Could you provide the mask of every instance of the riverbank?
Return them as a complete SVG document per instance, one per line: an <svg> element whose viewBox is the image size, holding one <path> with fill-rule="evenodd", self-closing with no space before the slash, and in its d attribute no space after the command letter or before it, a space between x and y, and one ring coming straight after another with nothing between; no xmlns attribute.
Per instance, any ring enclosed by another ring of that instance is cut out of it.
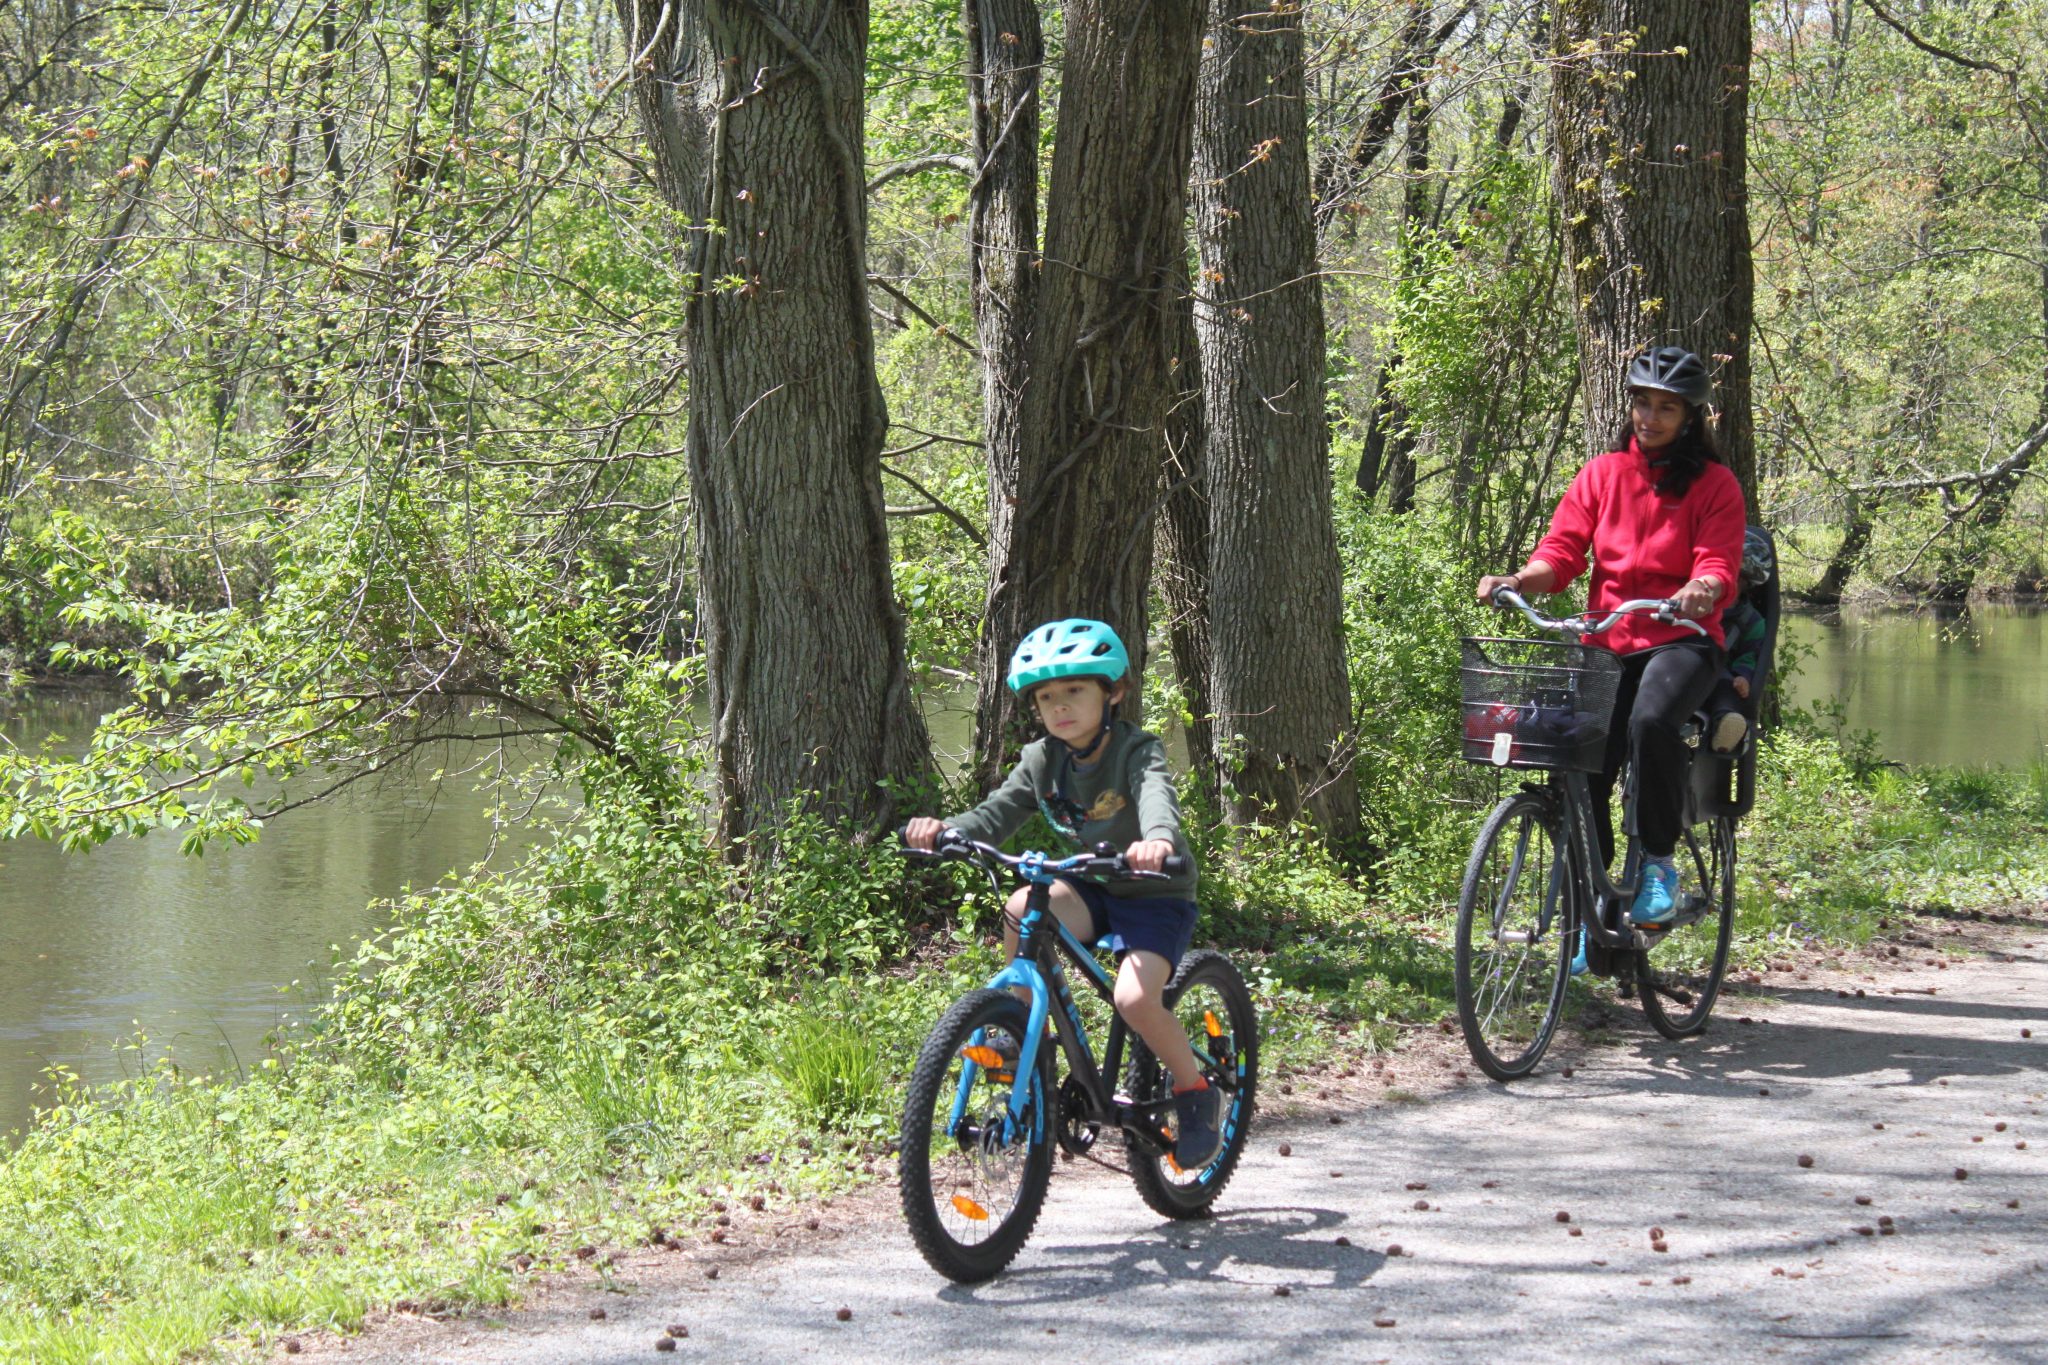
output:
<svg viewBox="0 0 2048 1365"><path fill-rule="evenodd" d="M582 825L520 869L406 901L394 932L368 946L327 1009L232 1085L163 1069L110 1091L75 1092L0 1169L0 1352L9 1358L169 1360L229 1339L252 1349L306 1330L355 1330L372 1311L464 1312L516 1302L542 1277L647 1242L713 1245L748 1217L803 1219L813 1202L882 1178L903 1070L940 1003L993 969L990 905L941 897L906 916L900 863L821 835L742 902L699 832L612 821ZM2048 797L2023 775L1858 769L1823 736L1783 733L1764 764L1763 801L1745 831L1738 970L1872 941L1908 906L1965 914L2048 894ZM1446 1016L1450 993L1442 866L1386 876L1368 892L1308 845L1277 837L1206 848L1206 934L1242 957L1265 1014L1268 1074L1359 1071ZM1474 807L1454 808L1437 841L1449 846Z"/></svg>

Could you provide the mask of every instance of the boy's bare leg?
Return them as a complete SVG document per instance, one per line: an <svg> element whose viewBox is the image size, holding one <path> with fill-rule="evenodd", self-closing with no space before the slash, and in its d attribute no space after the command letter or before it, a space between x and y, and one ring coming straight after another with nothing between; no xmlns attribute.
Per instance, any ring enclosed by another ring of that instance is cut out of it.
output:
<svg viewBox="0 0 2048 1365"><path fill-rule="evenodd" d="M1115 986L1114 999L1118 1012L1172 1074L1176 1088L1191 1088L1202 1079L1200 1067L1180 1022L1163 1004L1163 990L1171 976L1172 967L1163 956L1139 949L1125 955Z"/></svg>
<svg viewBox="0 0 2048 1365"><path fill-rule="evenodd" d="M1085 944L1090 941L1093 927L1092 915L1086 903L1071 886L1063 882L1055 882L1050 888L1049 904L1054 916ZM1018 926L1026 910L1028 887L1020 887L1011 896L1005 906L1004 925L1005 959L1013 958L1017 955ZM1021 987L1013 987L1012 992L1019 1000L1029 1004L1031 992Z"/></svg>

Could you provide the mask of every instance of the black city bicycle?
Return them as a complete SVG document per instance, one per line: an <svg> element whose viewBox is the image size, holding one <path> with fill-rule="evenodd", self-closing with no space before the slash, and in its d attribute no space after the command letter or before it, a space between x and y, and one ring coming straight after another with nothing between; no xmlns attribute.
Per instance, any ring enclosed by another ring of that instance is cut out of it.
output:
<svg viewBox="0 0 2048 1365"><path fill-rule="evenodd" d="M1525 1076L1539 1063L1563 1011L1571 961L1583 935L1589 969L1616 978L1621 996L1635 995L1656 1031L1675 1040L1703 1029L1722 984L1735 914L1736 817L1747 805L1730 799L1724 789L1733 759L1694 753L1679 855L1685 890L1670 922L1635 926L1626 914L1640 885L1644 856L1630 817L1622 875L1611 881L1602 858L1588 780L1603 760L1621 666L1615 654L1580 642L1637 611L1706 631L1677 615L1674 601L1645 599L1626 602L1608 614L1547 618L1509 588L1494 592L1494 605L1516 608L1536 627L1563 640L1468 638L1461 643L1465 758L1503 768L1542 770L1543 782L1526 781L1493 809L1475 841L1461 889L1453 958L1458 1014L1469 1051L1482 1070L1499 1081ZM1624 776L1625 805L1633 812L1634 782ZM1703 726L1696 722L1687 732L1696 747Z"/></svg>
<svg viewBox="0 0 2048 1365"><path fill-rule="evenodd" d="M1101 1061L1092 1051L1062 960L1098 995L1111 1002L1114 976L1049 910L1050 886L1061 877L1119 880L1147 877L1107 848L1058 860L1036 852L1012 856L948 830L929 857L974 862L1000 892L996 869L1007 867L1031 887L1018 930L1018 955L986 986L954 1001L929 1033L912 1073L900 1130L899 1183L904 1214L919 1250L936 1271L960 1283L984 1280L1004 1269L1027 1240L1047 1193L1055 1149L1091 1158L1104 1131L1120 1132L1131 1178L1147 1205L1170 1219L1201 1217L1224 1189L1244 1151L1255 1098L1258 1052L1257 1018L1249 990L1227 957L1211 950L1190 951L1181 960L1162 998L1184 1027L1207 1082L1222 1090L1221 1146L1201 1168L1183 1169L1172 1157L1177 1131L1170 1076L1112 1008Z"/></svg>

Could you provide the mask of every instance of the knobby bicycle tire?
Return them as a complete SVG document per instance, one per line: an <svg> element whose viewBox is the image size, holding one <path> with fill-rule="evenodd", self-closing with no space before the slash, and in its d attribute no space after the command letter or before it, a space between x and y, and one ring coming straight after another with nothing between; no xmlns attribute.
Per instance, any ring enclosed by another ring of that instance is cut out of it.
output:
<svg viewBox="0 0 2048 1365"><path fill-rule="evenodd" d="M1052 1041L1041 1040L1026 1133L1019 1142L1005 1145L986 1135L1007 1104L1013 1085L977 1067L964 1118L972 1134L948 1137L947 1125L966 1065L960 1049L984 1040L992 1028L1021 1043L1028 1021L1026 1007L1006 991L983 989L968 993L950 1006L928 1035L910 1079L900 1135L899 1192L906 1221L920 1253L937 1272L961 1284L986 1280L1003 1270L1022 1248L1044 1204L1051 1172L1054 1123ZM1013 1184L1007 1206L999 1210L990 1194Z"/></svg>
<svg viewBox="0 0 2048 1365"><path fill-rule="evenodd" d="M1526 1075L1539 1063L1561 1016L1566 992L1569 932L1575 924L1571 852L1556 804L1544 794L1524 790L1504 798L1484 823L1474 845L1461 887L1454 951L1454 984L1459 1019L1470 1056L1487 1075L1502 1082Z"/></svg>
<svg viewBox="0 0 2048 1365"><path fill-rule="evenodd" d="M1185 954L1162 996L1167 1009L1178 1016L1182 1005L1216 1015L1221 1031L1218 1039L1209 1039L1203 1016L1181 1020L1195 1044L1209 1050L1227 1039L1235 1079L1211 1077L1211 1084L1223 1084L1222 1144L1211 1160L1197 1170L1182 1170L1165 1155L1152 1157L1133 1147L1130 1152L1130 1171L1139 1195L1150 1208L1168 1218L1183 1219L1203 1217L1231 1179L1245 1149L1256 1102L1259 1041L1256 1008L1240 973L1225 955L1207 949ZM1126 1074L1130 1094L1140 1102L1171 1094L1166 1072L1135 1034Z"/></svg>

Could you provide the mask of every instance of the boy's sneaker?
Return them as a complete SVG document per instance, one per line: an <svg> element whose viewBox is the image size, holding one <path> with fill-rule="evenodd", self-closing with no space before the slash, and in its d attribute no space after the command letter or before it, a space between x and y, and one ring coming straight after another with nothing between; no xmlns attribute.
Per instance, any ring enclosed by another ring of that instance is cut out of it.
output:
<svg viewBox="0 0 2048 1365"><path fill-rule="evenodd" d="M1575 935L1577 945L1569 967L1569 976L1576 977L1586 974L1590 970L1586 948L1586 936L1583 930L1579 930Z"/></svg>
<svg viewBox="0 0 2048 1365"><path fill-rule="evenodd" d="M1172 1155L1174 1163L1183 1171L1199 1170L1215 1157L1221 1145L1220 1119L1221 1109L1221 1091L1211 1083L1198 1090L1174 1092L1174 1102L1178 1125L1178 1133Z"/></svg>
<svg viewBox="0 0 2048 1365"><path fill-rule="evenodd" d="M1650 859L1643 864L1642 883L1630 911L1630 919L1635 926L1655 926L1675 919L1678 873L1675 863L1668 860Z"/></svg>
<svg viewBox="0 0 2048 1365"><path fill-rule="evenodd" d="M1746 717L1740 711L1727 711L1714 718L1710 734L1710 746L1716 753L1733 754L1740 746L1747 729Z"/></svg>

